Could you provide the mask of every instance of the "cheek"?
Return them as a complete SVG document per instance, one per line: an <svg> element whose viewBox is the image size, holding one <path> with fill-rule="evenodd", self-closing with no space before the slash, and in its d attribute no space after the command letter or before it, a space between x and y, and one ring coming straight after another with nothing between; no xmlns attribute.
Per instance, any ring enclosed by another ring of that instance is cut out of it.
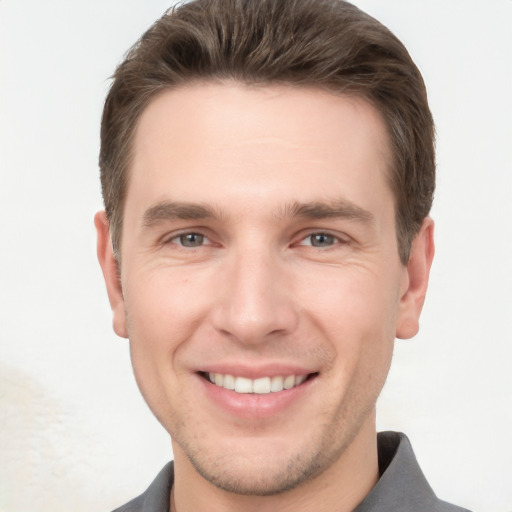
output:
<svg viewBox="0 0 512 512"><path fill-rule="evenodd" d="M393 351L398 293L395 289L396 285L382 278L375 272L353 270L345 272L341 269L336 269L323 279L309 280L302 284L301 301L303 308L303 316L330 346L335 355L333 364L340 386L347 387L352 380L369 383L375 380L377 388L382 383L388 371Z"/></svg>
<svg viewBox="0 0 512 512"><path fill-rule="evenodd" d="M352 333L364 337L365 333L393 333L398 303L398 295L397 284L384 276L380 276L378 272L365 269L333 269L328 272L320 272L301 281L295 292L303 310L315 319L317 323L325 329L338 331L340 335ZM350 335L346 341L355 337Z"/></svg>
<svg viewBox="0 0 512 512"><path fill-rule="evenodd" d="M162 272L157 276L142 276L137 279L132 279L128 286L124 289L131 360L136 381L142 395L157 418L168 430L175 419L175 409L180 409L179 400L183 393L181 389L180 369L176 363L177 354L192 336L199 322L197 310L201 305L197 299L197 292L189 287L190 281L186 275L175 274L171 277ZM169 395L169 389L175 390L173 394Z"/></svg>
<svg viewBox="0 0 512 512"><path fill-rule="evenodd" d="M203 301L204 295L200 290L203 286L198 282L190 279L185 272L169 272L161 271L132 280L125 294L128 329L130 338L148 345L155 350L160 344L162 349L169 349L176 340L186 338L189 331L193 329L199 318L199 311L204 309Z"/></svg>
<svg viewBox="0 0 512 512"><path fill-rule="evenodd" d="M156 415L161 406L157 405L166 401L164 384L175 389L179 382L175 366L175 357L182 344L191 337L196 323L194 309L190 304L188 298L192 293L187 286L187 276L178 276L173 279L164 276L152 277L146 275L132 281L124 288L128 332L131 360L136 380L141 392Z"/></svg>

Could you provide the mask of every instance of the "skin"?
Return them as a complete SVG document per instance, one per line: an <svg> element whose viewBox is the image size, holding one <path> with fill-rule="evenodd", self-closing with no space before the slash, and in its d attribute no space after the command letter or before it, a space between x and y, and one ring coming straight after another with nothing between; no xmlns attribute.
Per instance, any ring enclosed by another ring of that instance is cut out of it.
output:
<svg viewBox="0 0 512 512"><path fill-rule="evenodd" d="M387 180L391 158L386 130L378 112L363 99L292 86L251 87L235 83L202 83L164 92L154 99L142 114L137 130L124 213L120 273L112 251L105 212L97 213L98 252L113 312L115 333L129 338L134 372L144 398L172 438L176 478L173 492L177 511L197 510L354 510L378 480L375 422L375 403L389 370L395 337L408 338L416 333L434 250L432 220L426 218L413 244L407 267L400 262L396 239L394 199ZM289 372L309 374L310 378L296 389L259 397L220 390L201 376L205 370L255 377Z"/></svg>

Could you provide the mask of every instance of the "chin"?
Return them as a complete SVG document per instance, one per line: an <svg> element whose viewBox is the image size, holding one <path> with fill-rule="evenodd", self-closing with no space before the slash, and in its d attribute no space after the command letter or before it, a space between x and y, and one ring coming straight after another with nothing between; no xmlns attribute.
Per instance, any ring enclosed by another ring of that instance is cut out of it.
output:
<svg viewBox="0 0 512 512"><path fill-rule="evenodd" d="M208 482L218 488L231 493L253 496L273 496L287 492L315 478L329 468L344 450L347 445L328 435L315 439L313 435L305 436L301 441L291 436L287 439L273 440L255 437L250 440L240 438L240 444L234 441L217 444L216 449L204 446L200 447L195 443L193 449L185 445L180 446L197 473Z"/></svg>
<svg viewBox="0 0 512 512"><path fill-rule="evenodd" d="M197 461L190 459L197 472L206 480L218 488L228 492L242 495L261 496L269 496L281 494L294 488L313 478L319 473L324 464L320 461L306 459L298 454L286 460L274 454L273 460L269 460L261 456L256 457L249 461L245 458L239 458L232 455L212 464L207 461Z"/></svg>

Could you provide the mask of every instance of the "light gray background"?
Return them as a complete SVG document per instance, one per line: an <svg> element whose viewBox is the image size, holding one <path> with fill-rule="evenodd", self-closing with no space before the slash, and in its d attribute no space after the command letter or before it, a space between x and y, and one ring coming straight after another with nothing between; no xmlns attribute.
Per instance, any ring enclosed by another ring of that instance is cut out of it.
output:
<svg viewBox="0 0 512 512"><path fill-rule="evenodd" d="M171 455L169 439L140 398L131 373L127 343L113 335L108 303L96 257L92 216L101 206L97 164L100 114L109 76L127 48L166 8L169 2L137 0L0 0L1 73L0 276L0 359L1 387L0 512L107 511L141 492ZM512 0L359 0L355 3L385 23L402 39L424 73L437 126L439 175L434 214L437 224L437 252L420 334L414 340L397 342L394 366L379 404L379 428L404 430L411 438L422 467L439 496L481 512L512 512L512 327Z"/></svg>

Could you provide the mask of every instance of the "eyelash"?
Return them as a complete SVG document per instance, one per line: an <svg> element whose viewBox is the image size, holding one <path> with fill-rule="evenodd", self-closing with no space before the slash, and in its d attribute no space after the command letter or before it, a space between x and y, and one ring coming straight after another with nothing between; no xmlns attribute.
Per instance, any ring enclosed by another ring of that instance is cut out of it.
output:
<svg viewBox="0 0 512 512"><path fill-rule="evenodd" d="M171 238L164 241L164 245L169 244L174 244L187 249L195 249L201 247L205 245L204 240L210 242L209 238L201 232L195 231L187 231L189 232L184 232L174 236ZM198 245L192 245L188 246L183 243L186 237L191 237L193 236L201 238L201 243Z"/></svg>
<svg viewBox="0 0 512 512"><path fill-rule="evenodd" d="M349 243L349 241L342 238L331 233L323 231L309 232L306 236L301 237L297 243L292 244L292 246L303 246L317 248L326 250L338 245L345 245ZM204 234L198 231L187 231L176 235L164 241L164 245L169 244L174 244L187 250L200 248L212 244L210 239ZM331 242L326 246L316 245L313 241L313 237L323 237L329 240ZM192 237L192 236L200 238L199 245L186 245L184 242L187 237ZM309 239L311 243L303 243Z"/></svg>
<svg viewBox="0 0 512 512"><path fill-rule="evenodd" d="M331 233L322 231L316 232L311 232L301 239L297 245L302 246L307 246L319 248L324 249L329 249L337 245L344 245L348 243L348 241L343 239L342 238ZM316 245L313 241L313 237L321 237L328 240L330 243L326 246ZM311 243L303 243L309 239Z"/></svg>

